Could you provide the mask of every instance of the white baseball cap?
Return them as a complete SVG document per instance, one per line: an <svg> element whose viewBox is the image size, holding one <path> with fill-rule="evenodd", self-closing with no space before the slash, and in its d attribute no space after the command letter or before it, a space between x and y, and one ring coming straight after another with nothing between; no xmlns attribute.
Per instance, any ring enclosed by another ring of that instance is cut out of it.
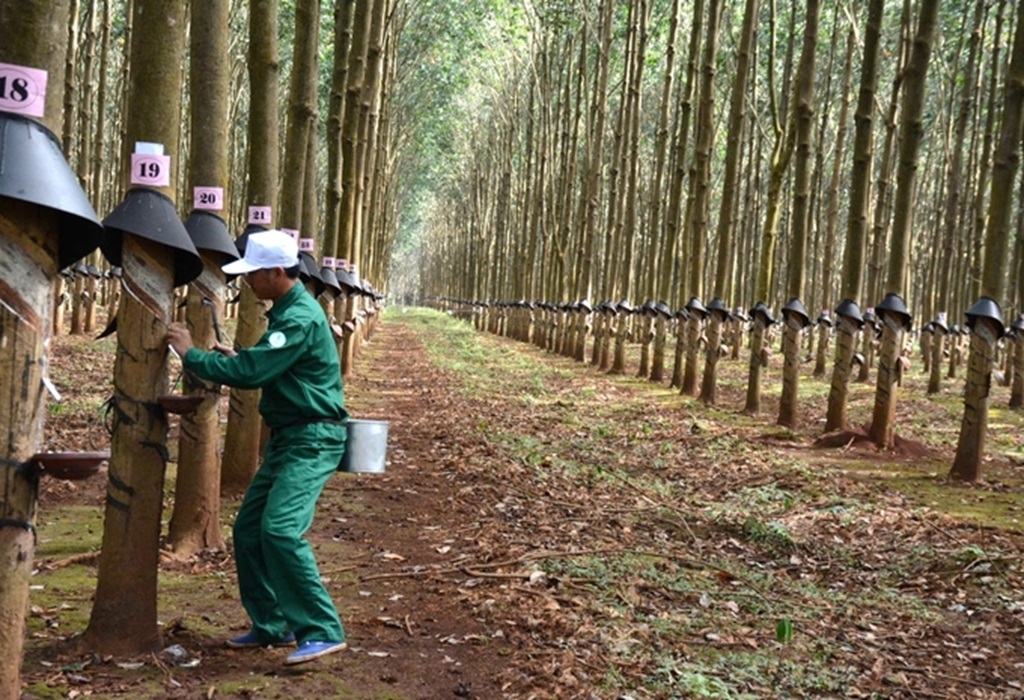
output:
<svg viewBox="0 0 1024 700"><path fill-rule="evenodd" d="M296 241L291 235L280 230L269 230L251 233L247 238L244 256L240 259L222 266L222 271L226 274L236 275L245 274L259 269L288 268L298 265L298 245Z"/></svg>

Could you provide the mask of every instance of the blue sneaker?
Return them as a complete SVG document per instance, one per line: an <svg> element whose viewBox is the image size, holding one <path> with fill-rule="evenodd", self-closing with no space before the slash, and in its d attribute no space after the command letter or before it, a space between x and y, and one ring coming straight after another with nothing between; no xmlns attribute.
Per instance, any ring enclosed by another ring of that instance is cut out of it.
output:
<svg viewBox="0 0 1024 700"><path fill-rule="evenodd" d="M228 648L235 649L248 649L265 647L269 646L280 647L293 645L296 639L294 633L290 632L280 639L268 641L261 639L254 630L250 630L249 632L241 636L229 639L224 643Z"/></svg>
<svg viewBox="0 0 1024 700"><path fill-rule="evenodd" d="M299 645L298 649L287 657L284 662L285 665L293 665L313 660L320 657L347 649L347 643L334 641L307 641Z"/></svg>

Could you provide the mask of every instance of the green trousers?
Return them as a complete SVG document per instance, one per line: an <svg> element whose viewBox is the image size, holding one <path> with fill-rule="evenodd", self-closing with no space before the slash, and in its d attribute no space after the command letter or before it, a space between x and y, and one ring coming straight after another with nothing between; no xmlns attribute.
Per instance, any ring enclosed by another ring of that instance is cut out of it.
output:
<svg viewBox="0 0 1024 700"><path fill-rule="evenodd" d="M259 638L269 642L280 639L291 630L300 644L307 641L344 641L345 635L335 606L321 579L311 546L304 536L312 524L317 501L327 481L336 470L344 448L346 428L340 425L315 423L274 431L265 449L263 461L246 493L233 528L236 564L241 601L253 622L253 630Z"/></svg>

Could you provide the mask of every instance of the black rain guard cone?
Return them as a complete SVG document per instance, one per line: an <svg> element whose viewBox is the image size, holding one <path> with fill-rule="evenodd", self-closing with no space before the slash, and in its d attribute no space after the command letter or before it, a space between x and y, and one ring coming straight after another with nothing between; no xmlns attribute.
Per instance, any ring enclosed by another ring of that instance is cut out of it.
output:
<svg viewBox="0 0 1024 700"><path fill-rule="evenodd" d="M782 309L782 314L784 318L788 318L788 315L795 315L799 320L801 324L801 328L805 328L813 324L803 303L798 298L792 298Z"/></svg>
<svg viewBox="0 0 1024 700"><path fill-rule="evenodd" d="M58 211L58 234L59 248L57 255L58 268L65 268L92 252L104 239L104 228L63 155L57 138L46 128L33 120L17 115L0 112L0 197L6 197Z"/></svg>
<svg viewBox="0 0 1024 700"><path fill-rule="evenodd" d="M845 298L834 310L837 317L843 317L848 318L854 322L860 330L864 325L865 321L858 304L851 299Z"/></svg>
<svg viewBox="0 0 1024 700"><path fill-rule="evenodd" d="M1000 307L998 303L990 297L986 296L982 296L965 313L967 319L966 324L972 331L978 319L988 319L994 322L998 328L997 337L1001 337L1005 332L1005 326Z"/></svg>
<svg viewBox="0 0 1024 700"><path fill-rule="evenodd" d="M344 269L336 269L335 274L340 287L344 290L350 292L358 290L358 283L349 271Z"/></svg>
<svg viewBox="0 0 1024 700"><path fill-rule="evenodd" d="M184 226L196 249L220 253L227 257L225 263L236 260L240 257L234 242L231 238L226 224L220 216L203 210L194 210L184 222Z"/></svg>
<svg viewBox="0 0 1024 700"><path fill-rule="evenodd" d="M234 242L239 257L244 256L245 249L249 235L253 233L269 230L265 227L257 224L248 224L243 231Z"/></svg>
<svg viewBox="0 0 1024 700"><path fill-rule="evenodd" d="M107 230L107 240L100 246L107 259L114 265L122 265L122 234L126 233L159 243L174 249L174 286L181 286L195 279L202 272L203 264L170 198L162 193L152 189L140 187L127 190L123 202L103 220Z"/></svg>
<svg viewBox="0 0 1024 700"><path fill-rule="evenodd" d="M1024 314L1023 314L1014 320L1011 326L1012 329L1017 332L1024 331Z"/></svg>
<svg viewBox="0 0 1024 700"><path fill-rule="evenodd" d="M668 304L663 301L659 301L655 303L655 310L657 314L666 319L671 318L673 314Z"/></svg>
<svg viewBox="0 0 1024 700"><path fill-rule="evenodd" d="M320 275L320 271L317 267L314 259L311 254L305 251L299 251L299 257L300 277L303 282L312 281L314 289L314 296L318 296L324 291L325 285L324 281Z"/></svg>
<svg viewBox="0 0 1024 700"><path fill-rule="evenodd" d="M876 315L880 318L883 318L885 314L893 315L898 321L903 330L910 331L912 317L908 310L902 297L898 294L890 292L884 298L881 302L874 307Z"/></svg>
<svg viewBox="0 0 1024 700"><path fill-rule="evenodd" d="M341 292L341 288L338 282L334 269L329 267L320 267L320 275L327 289L331 290L332 294L335 296Z"/></svg>
<svg viewBox="0 0 1024 700"><path fill-rule="evenodd" d="M691 315L695 315L702 319L706 319L709 314L709 312L697 296L693 296L686 304L686 308Z"/></svg>
<svg viewBox="0 0 1024 700"><path fill-rule="evenodd" d="M707 308L708 312L716 316L723 322L729 318L730 314L722 299L718 297L714 297L709 303Z"/></svg>
<svg viewBox="0 0 1024 700"><path fill-rule="evenodd" d="M765 327L767 327L777 322L777 319L773 317L771 310L764 302L758 301L752 309L750 309L749 314L753 319L761 318Z"/></svg>

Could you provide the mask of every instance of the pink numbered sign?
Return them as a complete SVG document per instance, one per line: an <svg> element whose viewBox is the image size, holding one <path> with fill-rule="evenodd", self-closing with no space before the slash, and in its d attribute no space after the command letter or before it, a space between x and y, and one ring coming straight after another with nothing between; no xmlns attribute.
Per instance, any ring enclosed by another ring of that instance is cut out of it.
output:
<svg viewBox="0 0 1024 700"><path fill-rule="evenodd" d="M33 117L44 117L48 73L44 70L4 63L0 63L0 111L10 112Z"/></svg>
<svg viewBox="0 0 1024 700"><path fill-rule="evenodd" d="M347 259L337 259L336 264L336 268L344 271L348 271L348 263Z"/></svg>
<svg viewBox="0 0 1024 700"><path fill-rule="evenodd" d="M136 153L131 156L131 184L144 185L156 187L164 187L169 185L170 177L170 156L166 155L140 154Z"/></svg>
<svg viewBox="0 0 1024 700"><path fill-rule="evenodd" d="M308 252L312 253L314 249L315 241L311 238L299 238L299 250Z"/></svg>
<svg viewBox="0 0 1024 700"><path fill-rule="evenodd" d="M197 187L194 188L194 208L205 210L219 211L223 209L224 196L222 187Z"/></svg>
<svg viewBox="0 0 1024 700"><path fill-rule="evenodd" d="M295 229L281 228L280 230L289 235L298 242L299 240L299 231Z"/></svg>
<svg viewBox="0 0 1024 700"><path fill-rule="evenodd" d="M248 209L248 223L266 226L270 225L272 218L272 208L269 206L250 206Z"/></svg>
<svg viewBox="0 0 1024 700"><path fill-rule="evenodd" d="M322 267L331 269L335 269L336 259L333 257L324 257L322 261Z"/></svg>

